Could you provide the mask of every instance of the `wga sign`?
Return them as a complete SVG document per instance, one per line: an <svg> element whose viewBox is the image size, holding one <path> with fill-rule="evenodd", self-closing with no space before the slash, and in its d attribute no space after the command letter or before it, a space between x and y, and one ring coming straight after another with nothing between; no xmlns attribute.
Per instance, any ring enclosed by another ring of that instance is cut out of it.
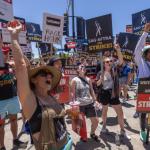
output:
<svg viewBox="0 0 150 150"><path fill-rule="evenodd" d="M146 18L144 14L145 13L141 13L141 25L144 24L148 23L147 22Z"/></svg>
<svg viewBox="0 0 150 150"><path fill-rule="evenodd" d="M101 33L102 29L100 25L100 22L99 24L96 20L95 22L96 30L96 37L99 36L101 36Z"/></svg>
<svg viewBox="0 0 150 150"><path fill-rule="evenodd" d="M125 41L122 46L124 48L126 48L129 42L127 35L125 38Z"/></svg>

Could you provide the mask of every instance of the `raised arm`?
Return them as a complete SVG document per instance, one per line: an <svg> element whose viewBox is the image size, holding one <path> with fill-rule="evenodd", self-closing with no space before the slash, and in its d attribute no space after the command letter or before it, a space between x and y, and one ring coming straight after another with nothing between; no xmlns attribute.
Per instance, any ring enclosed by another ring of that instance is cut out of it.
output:
<svg viewBox="0 0 150 150"><path fill-rule="evenodd" d="M21 102L23 109L24 112L26 117L29 118L31 116L31 112L30 105L32 106L33 105L34 107L32 109L36 106L34 100L35 99L33 93L32 93L29 85L28 74L26 62L25 62L23 53L22 52L21 48L18 42L18 38L19 32L20 32L22 27L20 23L18 28L10 28L8 23L8 30L10 31L11 37L11 44L12 52L15 64L16 72L17 83L17 87L19 98Z"/></svg>
<svg viewBox="0 0 150 150"><path fill-rule="evenodd" d="M119 62L120 67L124 62L123 57L123 56L121 52L121 50L119 44L115 44L114 47L117 53L118 58Z"/></svg>
<svg viewBox="0 0 150 150"><path fill-rule="evenodd" d="M142 59L141 55L143 55L141 53L143 48L144 48L147 36L148 36L148 32L150 29L150 23L146 23L148 24L145 24L144 31L137 44L135 50L134 54L135 56L135 60L137 64L141 63L140 59L141 60Z"/></svg>

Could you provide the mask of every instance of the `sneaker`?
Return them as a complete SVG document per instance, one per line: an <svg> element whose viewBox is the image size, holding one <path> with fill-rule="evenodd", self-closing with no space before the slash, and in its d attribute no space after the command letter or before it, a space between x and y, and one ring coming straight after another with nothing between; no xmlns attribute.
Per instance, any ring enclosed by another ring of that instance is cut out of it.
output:
<svg viewBox="0 0 150 150"><path fill-rule="evenodd" d="M140 131L140 137L141 141L146 142L146 139L147 135L145 131Z"/></svg>
<svg viewBox="0 0 150 150"><path fill-rule="evenodd" d="M131 137L127 135L127 133L123 130L121 130L120 135L120 136L129 140L131 140Z"/></svg>
<svg viewBox="0 0 150 150"><path fill-rule="evenodd" d="M21 131L22 134L26 133L25 125L23 123Z"/></svg>
<svg viewBox="0 0 150 150"><path fill-rule="evenodd" d="M25 149L27 147L27 143L25 142L23 142L17 139L16 138L13 142L14 147L21 148Z"/></svg>
<svg viewBox="0 0 150 150"><path fill-rule="evenodd" d="M108 133L108 129L106 127L102 127L101 132L101 133L106 134L104 133Z"/></svg>
<svg viewBox="0 0 150 150"><path fill-rule="evenodd" d="M134 112L136 113L133 115L133 118L138 118L139 117L139 113L138 112Z"/></svg>
<svg viewBox="0 0 150 150"><path fill-rule="evenodd" d="M127 104L127 99L123 99L122 102L123 104Z"/></svg>
<svg viewBox="0 0 150 150"><path fill-rule="evenodd" d="M90 134L90 137L97 142L99 142L99 140L98 136L94 134Z"/></svg>
<svg viewBox="0 0 150 150"><path fill-rule="evenodd" d="M6 148L5 147L1 147L0 150L6 150Z"/></svg>

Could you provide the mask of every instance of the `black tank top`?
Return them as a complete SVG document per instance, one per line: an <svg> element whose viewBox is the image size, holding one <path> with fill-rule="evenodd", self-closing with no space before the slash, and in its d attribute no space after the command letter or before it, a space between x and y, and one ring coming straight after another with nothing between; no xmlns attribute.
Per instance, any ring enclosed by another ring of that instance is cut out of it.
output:
<svg viewBox="0 0 150 150"><path fill-rule="evenodd" d="M37 106L35 111L32 116L29 120L28 123L29 121L30 130L32 134L39 132L40 132L41 128L42 120L42 109L40 105L39 104L37 96L36 98Z"/></svg>

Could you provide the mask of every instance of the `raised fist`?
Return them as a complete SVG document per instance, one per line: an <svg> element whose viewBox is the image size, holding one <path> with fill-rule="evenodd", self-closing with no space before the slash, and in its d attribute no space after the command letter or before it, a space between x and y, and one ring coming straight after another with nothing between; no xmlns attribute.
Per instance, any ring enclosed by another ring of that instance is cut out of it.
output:
<svg viewBox="0 0 150 150"><path fill-rule="evenodd" d="M17 20L12 20L14 21L10 21L7 25L7 29L12 33L10 34L15 34L19 33L22 29L22 27L21 23Z"/></svg>

